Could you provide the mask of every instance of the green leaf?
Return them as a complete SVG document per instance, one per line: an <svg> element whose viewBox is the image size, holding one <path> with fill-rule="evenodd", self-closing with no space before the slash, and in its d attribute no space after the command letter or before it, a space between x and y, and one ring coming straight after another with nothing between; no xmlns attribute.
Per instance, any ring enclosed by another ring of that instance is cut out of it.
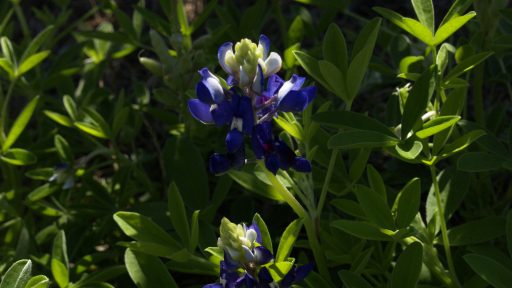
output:
<svg viewBox="0 0 512 288"><path fill-rule="evenodd" d="M32 267L32 261L25 259L19 260L13 264L11 266L3 276L0 284L0 288L24 288L29 281Z"/></svg>
<svg viewBox="0 0 512 288"><path fill-rule="evenodd" d="M266 223L264 221L258 213L254 214L252 222L256 224L260 230L260 232L262 239L262 243L260 243L270 251L273 252L273 249L272 240L269 233Z"/></svg>
<svg viewBox="0 0 512 288"><path fill-rule="evenodd" d="M453 18L461 15L472 5L473 1L474 0L456 0L451 6L449 10L445 15L440 25L441 26Z"/></svg>
<svg viewBox="0 0 512 288"><path fill-rule="evenodd" d="M227 173L233 180L239 184L245 189L258 194L269 199L280 201L284 201L275 187L267 184L262 181L253 173L249 173L244 171L231 170Z"/></svg>
<svg viewBox="0 0 512 288"><path fill-rule="evenodd" d="M289 134L298 140L302 142L305 138L303 136L304 132L302 128L298 122L293 123L289 121L283 117L274 117L274 121L284 130Z"/></svg>
<svg viewBox="0 0 512 288"><path fill-rule="evenodd" d="M432 0L411 0L414 10L419 21L433 33L434 33L435 29L435 25L434 8L432 2Z"/></svg>
<svg viewBox="0 0 512 288"><path fill-rule="evenodd" d="M272 264L268 266L266 266L271 275L273 280L276 282L280 281L292 268L294 263L286 261L282 261L284 262L275 262Z"/></svg>
<svg viewBox="0 0 512 288"><path fill-rule="evenodd" d="M323 78L328 84L330 88L334 93L334 94L342 99L346 102L350 102L350 97L347 92L347 86L345 82L345 78L344 73L340 70L332 63L321 59L318 63L319 68Z"/></svg>
<svg viewBox="0 0 512 288"><path fill-rule="evenodd" d="M446 83L454 79L460 75L470 70L477 65L482 62L494 53L492 52L483 52L468 57L461 62L452 69L450 71L446 76L444 79L445 84Z"/></svg>
<svg viewBox="0 0 512 288"><path fill-rule="evenodd" d="M295 242L302 227L303 221L300 219L296 219L287 226L281 237L275 258L275 261L279 262L284 261L288 258L293 248Z"/></svg>
<svg viewBox="0 0 512 288"><path fill-rule="evenodd" d="M86 122L79 121L74 123L75 126L80 130L86 133L95 137L105 139L109 139L109 138L101 128L94 124Z"/></svg>
<svg viewBox="0 0 512 288"><path fill-rule="evenodd" d="M329 90L334 93L333 89L330 86L323 77L322 73L319 66L318 60L301 51L295 51L293 52L297 60L304 70L318 82L323 86Z"/></svg>
<svg viewBox="0 0 512 288"><path fill-rule="evenodd" d="M466 254L463 258L476 273L483 279L494 287L499 288L508 288L512 282L512 271L498 262L492 259L482 255L474 254Z"/></svg>
<svg viewBox="0 0 512 288"><path fill-rule="evenodd" d="M465 246L485 242L499 237L505 234L506 222L505 217L494 216L490 216L485 218L473 221L470 221L452 228L448 230L448 235L451 246ZM443 242L440 238L438 242Z"/></svg>
<svg viewBox="0 0 512 288"><path fill-rule="evenodd" d="M435 34L432 46L436 46L440 44L459 29L463 26L477 14L473 11L461 16L454 17L444 24L438 28Z"/></svg>
<svg viewBox="0 0 512 288"><path fill-rule="evenodd" d="M45 288L49 287L50 282L49 281L48 277L47 277L43 275L38 275L33 277L28 281L28 282L24 288Z"/></svg>
<svg viewBox="0 0 512 288"><path fill-rule="evenodd" d="M346 270L342 270L338 272L338 274L344 285L349 288L372 288L372 286L363 278L359 275L353 272Z"/></svg>
<svg viewBox="0 0 512 288"><path fill-rule="evenodd" d="M59 124L60 124L67 127L73 127L73 121L67 116L62 114L47 110L44 110L43 113L48 117Z"/></svg>
<svg viewBox="0 0 512 288"><path fill-rule="evenodd" d="M141 64L148 70L152 73L157 76L163 77L165 75L164 66L159 62L153 59L145 57L139 57L139 63Z"/></svg>
<svg viewBox="0 0 512 288"><path fill-rule="evenodd" d="M423 148L423 144L419 141L409 141L410 139L406 141L401 143L398 143L395 147L396 152L402 157L409 160L414 160L421 152Z"/></svg>
<svg viewBox="0 0 512 288"><path fill-rule="evenodd" d="M6 37L1 37L0 40L0 45L2 49L2 53L5 58L8 59L12 66L13 67L17 67L17 62L13 47L11 41Z"/></svg>
<svg viewBox="0 0 512 288"><path fill-rule="evenodd" d="M328 147L331 148L345 149L364 148L368 148L385 147L392 146L398 143L399 141L397 138L376 132L371 131L357 130L352 131L341 132L331 137L328 142Z"/></svg>
<svg viewBox="0 0 512 288"><path fill-rule="evenodd" d="M327 111L325 112L318 113L312 116L313 121L317 122L321 124L335 127L340 128L346 128L360 130L368 130L376 132L387 135L392 137L396 137L390 129L382 123L378 121L363 114L358 113L349 111Z"/></svg>
<svg viewBox="0 0 512 288"><path fill-rule="evenodd" d="M16 119L8 134L2 147L2 151L6 151L13 145L25 128L33 114L35 109L37 106L39 100L39 96L36 96L26 105L20 114Z"/></svg>
<svg viewBox="0 0 512 288"><path fill-rule="evenodd" d="M458 122L462 118L459 116L440 116L429 121L424 124L421 130L420 130L415 133L418 138L423 139L427 138L440 132L446 129L450 128Z"/></svg>
<svg viewBox="0 0 512 288"><path fill-rule="evenodd" d="M453 53L454 55L456 52L456 48L452 45L448 43L443 43L439 49L436 60L436 64L438 68L439 72L437 72L441 75L442 75L448 64L449 58L449 52Z"/></svg>
<svg viewBox="0 0 512 288"><path fill-rule="evenodd" d="M412 288L416 287L421 270L422 264L423 248L420 242L413 242L402 252L397 261L396 265L393 270L391 277L390 287Z"/></svg>
<svg viewBox="0 0 512 288"><path fill-rule="evenodd" d="M331 23L324 37L323 44L323 55L324 59L328 61L334 65L337 69L343 73L347 72L348 66L348 56L346 42L343 34L341 30L335 23Z"/></svg>
<svg viewBox="0 0 512 288"><path fill-rule="evenodd" d="M16 71L15 76L15 77L19 77L29 71L40 63L49 56L51 51L47 50L45 50L32 55L22 62Z"/></svg>
<svg viewBox="0 0 512 288"><path fill-rule="evenodd" d="M190 239L190 230L185 205L181 196L180 192L174 182L169 185L168 191L168 210L170 214L171 221L174 228L180 237L183 243L189 243Z"/></svg>
<svg viewBox="0 0 512 288"><path fill-rule="evenodd" d="M166 267L158 257L153 256L129 249L126 249L124 257L124 261L128 271L129 276L138 288L150 288L159 287L178 288L178 286L169 272Z"/></svg>
<svg viewBox="0 0 512 288"><path fill-rule="evenodd" d="M183 192L181 195L188 207L194 210L200 210L207 206L210 193L207 170L201 152L195 144L188 138L184 136L179 137L168 140L164 147L163 156L165 160L167 175L170 176L170 180L175 182L179 190Z"/></svg>
<svg viewBox="0 0 512 288"><path fill-rule="evenodd" d="M423 73L410 91L409 95L405 104L404 111L402 117L402 122L401 131L402 139L406 139L409 132L410 132L414 125L420 118L426 109L434 90L435 84L434 78L435 66L432 66Z"/></svg>
<svg viewBox="0 0 512 288"><path fill-rule="evenodd" d="M64 95L62 100L63 102L63 104L68 114L72 120L76 121L78 118L78 112L76 104L72 97L68 95Z"/></svg>
<svg viewBox="0 0 512 288"><path fill-rule="evenodd" d="M429 46L433 46L434 40L433 33L426 27L418 21L414 19L403 16L389 9L384 8L380 7L375 7L372 9L405 31L417 38L424 43Z"/></svg>
<svg viewBox="0 0 512 288"><path fill-rule="evenodd" d="M509 254L512 258L512 210L509 210L509 211L507 215L506 229L507 245Z"/></svg>
<svg viewBox="0 0 512 288"><path fill-rule="evenodd" d="M180 24L180 29L181 33L185 36L189 36L191 32L190 30L185 9L183 2L183 0L177 0L177 5L176 10L179 26Z"/></svg>
<svg viewBox="0 0 512 288"><path fill-rule="evenodd" d="M410 225L414 218L418 214L421 200L421 186L419 178L414 178L409 181L399 193L396 198L392 210L392 214L394 215L397 228L404 228Z"/></svg>
<svg viewBox="0 0 512 288"><path fill-rule="evenodd" d="M441 152L442 157L446 157L452 155L456 153L464 150L472 143L487 133L483 130L474 130L458 138L451 143L445 145Z"/></svg>
<svg viewBox="0 0 512 288"><path fill-rule="evenodd" d="M457 164L457 168L463 171L470 172L483 172L487 171L496 170L500 168L505 161L505 159L498 155L485 152L469 152L462 155L458 158Z"/></svg>
<svg viewBox="0 0 512 288"><path fill-rule="evenodd" d="M58 154L61 159L65 162L72 163L74 160L74 156L73 152L68 143L63 137L58 134L54 136L54 144Z"/></svg>
<svg viewBox="0 0 512 288"><path fill-rule="evenodd" d="M31 179L36 180L48 181L48 179L52 176L54 172L54 168L47 167L45 168L37 168L30 170L25 173L25 177L26 176Z"/></svg>
<svg viewBox="0 0 512 288"><path fill-rule="evenodd" d="M350 179L353 183L355 183L359 180L363 173L366 167L371 150L372 149L366 149L362 148L364 149L359 149L359 151L353 151L357 153L357 154L353 159L353 160L350 165L349 171L349 175Z"/></svg>
<svg viewBox="0 0 512 288"><path fill-rule="evenodd" d="M392 237L385 233L379 228L375 225L371 223L367 222L350 220L336 220L332 221L330 225L334 228L341 229L347 233L360 238L369 240L386 241L392 241L393 239Z"/></svg>
<svg viewBox="0 0 512 288"><path fill-rule="evenodd" d="M28 194L27 197L28 202L35 202L44 198L52 194L58 190L60 186L56 185L51 185L48 183L38 187Z"/></svg>
<svg viewBox="0 0 512 288"><path fill-rule="evenodd" d="M410 73L410 66L415 63L419 62L424 61L424 57L422 56L406 56L400 61L399 68L400 73L405 74Z"/></svg>
<svg viewBox="0 0 512 288"><path fill-rule="evenodd" d="M394 230L395 224L390 210L384 198L379 194L373 190L365 186L361 185L357 185L354 189L356 195L359 203L360 204L368 219L373 223L378 225L383 228Z"/></svg>
<svg viewBox="0 0 512 288"><path fill-rule="evenodd" d="M199 240L199 216L200 210L197 210L193 212L192 216L191 225L190 240L188 244L189 251L194 251L196 248L198 244Z"/></svg>
<svg viewBox="0 0 512 288"><path fill-rule="evenodd" d="M387 196L385 183L380 174L371 164L367 164L367 176L370 187L378 194L387 202Z"/></svg>
<svg viewBox="0 0 512 288"><path fill-rule="evenodd" d="M9 75L10 79L14 79L15 75L13 66L11 62L8 59L4 58L0 58L0 67Z"/></svg>
<svg viewBox="0 0 512 288"><path fill-rule="evenodd" d="M139 246L144 246L151 247L155 251L159 251L162 257L171 258L178 256L182 249L181 245L172 237L150 219L137 213L131 212L118 212L114 214L114 219L123 232L128 236L138 241Z"/></svg>
<svg viewBox="0 0 512 288"><path fill-rule="evenodd" d="M8 150L2 155L0 155L0 159L5 162L13 165L22 166L34 164L37 160L37 157L31 152L30 151L18 148L12 148Z"/></svg>
<svg viewBox="0 0 512 288"><path fill-rule="evenodd" d="M44 29L30 42L20 58L20 62L24 62L24 60L33 55L37 53L35 52L47 41L52 38L53 34L55 30L55 26L51 25Z"/></svg>
<svg viewBox="0 0 512 288"><path fill-rule="evenodd" d="M361 87L362 82L371 59L378 34L380 28L381 20L380 18L375 18L366 24L362 31L360 32L353 50L353 58L347 71L346 80L349 103L353 101ZM361 45L361 48L357 47ZM363 44L358 44L359 43L365 43Z"/></svg>
<svg viewBox="0 0 512 288"><path fill-rule="evenodd" d="M58 285L62 288L67 286L69 282L69 263L67 253L66 237L65 236L64 231L60 230L57 234L55 238L53 243L51 264L51 268L52 274L54 278Z"/></svg>

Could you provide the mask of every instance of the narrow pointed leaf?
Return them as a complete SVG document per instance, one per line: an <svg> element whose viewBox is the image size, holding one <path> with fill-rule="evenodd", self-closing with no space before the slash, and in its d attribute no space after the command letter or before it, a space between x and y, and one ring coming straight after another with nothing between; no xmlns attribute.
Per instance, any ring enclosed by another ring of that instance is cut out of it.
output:
<svg viewBox="0 0 512 288"><path fill-rule="evenodd" d="M287 226L281 237L277 251L275 259L276 262L286 261L289 256L300 231L302 227L302 220L296 219Z"/></svg>
<svg viewBox="0 0 512 288"><path fill-rule="evenodd" d="M502 264L486 256L481 255L477 254L466 254L463 258L476 273L483 279L494 287L499 288L509 288L512 281L512 270L508 267L503 266Z"/></svg>
<svg viewBox="0 0 512 288"><path fill-rule="evenodd" d="M127 249L124 256L124 260L130 277L135 284L139 288L165 287L170 288L178 288L178 286L165 266L159 258L154 256L148 255L140 252Z"/></svg>
<svg viewBox="0 0 512 288"><path fill-rule="evenodd" d="M22 166L34 164L37 160L37 159L36 155L29 151L24 149L16 148L11 148L5 152L0 157L1 160L7 163L18 166Z"/></svg>
<svg viewBox="0 0 512 288"><path fill-rule="evenodd" d="M483 52L468 57L461 62L452 69L450 71L445 77L444 80L445 83L450 81L454 79L460 75L472 69L477 65L482 62L494 53L492 52Z"/></svg>
<svg viewBox="0 0 512 288"><path fill-rule="evenodd" d="M37 50L39 50L44 43L52 37L55 30L55 26L51 25L44 29L36 36L34 38L29 44L23 53L20 59L20 62L22 62L29 57L35 54Z"/></svg>
<svg viewBox="0 0 512 288"><path fill-rule="evenodd" d="M381 229L374 224L368 222L349 220L337 220L330 223L330 225L334 228L340 229L351 235L358 237L362 239L384 241L392 241L393 239L392 237L382 232Z"/></svg>
<svg viewBox="0 0 512 288"><path fill-rule="evenodd" d="M436 134L446 129L450 128L454 125L460 120L461 116L440 116L429 121L424 124L421 130L420 130L415 133L418 138L423 139L427 138Z"/></svg>
<svg viewBox="0 0 512 288"><path fill-rule="evenodd" d="M190 240L190 230L188 220L188 218L183 200L179 190L174 182L169 185L168 191L168 209L173 226L176 231L182 240L183 243L188 243Z"/></svg>
<svg viewBox="0 0 512 288"><path fill-rule="evenodd" d="M329 87L333 90L335 95L341 98L346 102L350 102L350 96L348 95L345 77L342 71L338 69L335 65L330 62L321 59L318 63L323 79L328 83Z"/></svg>
<svg viewBox="0 0 512 288"><path fill-rule="evenodd" d="M67 116L62 114L47 110L44 110L43 113L48 117L59 124L60 124L67 127L73 127L73 121Z"/></svg>
<svg viewBox="0 0 512 288"><path fill-rule="evenodd" d="M261 234L263 244L262 242L261 244L273 253L273 249L272 240L266 224L259 214L257 213L256 213L253 218L252 222L257 224Z"/></svg>
<svg viewBox="0 0 512 288"><path fill-rule="evenodd" d="M331 137L328 142L328 147L331 148L347 149L364 148L372 148L393 146L399 142L399 139L383 134L377 132L360 130L341 132Z"/></svg>
<svg viewBox="0 0 512 288"><path fill-rule="evenodd" d="M328 111L315 114L312 118L315 122L322 124L340 128L349 128L359 130L367 130L372 131L392 137L395 137L395 135L389 128L379 121L369 117L363 114L358 113L349 111Z"/></svg>
<svg viewBox="0 0 512 288"><path fill-rule="evenodd" d="M435 67L432 66L422 74L411 90L405 104L404 110L402 118L402 124L401 131L402 139L405 139L409 132L413 127L414 124L419 120L421 116L425 111L428 105L430 99L433 94L434 88L435 87L434 76Z"/></svg>
<svg viewBox="0 0 512 288"><path fill-rule="evenodd" d="M69 263L67 253L66 237L65 236L64 231L59 231L56 236L53 243L51 264L51 268L52 274L54 278L58 285L62 288L67 286L69 282Z"/></svg>
<svg viewBox="0 0 512 288"><path fill-rule="evenodd" d="M16 77L20 77L21 76L39 64L50 55L50 51L46 50L48 51L42 51L37 53L30 56L22 62L16 71Z"/></svg>
<svg viewBox="0 0 512 288"><path fill-rule="evenodd" d="M33 114L34 111L37 106L39 100L39 96L36 96L27 104L20 114L16 119L5 140L3 144L2 149L5 153L15 142L23 131L24 130Z"/></svg>
<svg viewBox="0 0 512 288"><path fill-rule="evenodd" d="M345 39L341 30L336 24L332 23L329 27L324 37L323 46L323 53L324 59L328 61L334 65L338 69L343 73L347 71L348 65L348 55L346 43Z"/></svg>
<svg viewBox="0 0 512 288"><path fill-rule="evenodd" d="M373 223L378 225L383 228L393 230L395 226L391 211L388 206L384 198L379 194L373 190L365 186L357 185L355 188L355 193L360 204L368 219Z"/></svg>
<svg viewBox="0 0 512 288"><path fill-rule="evenodd" d="M422 264L423 246L418 242L413 242L401 253L393 270L391 277L390 287L412 288L416 287L420 273Z"/></svg>
<svg viewBox="0 0 512 288"><path fill-rule="evenodd" d="M442 26L450 20L455 17L457 17L461 15L472 5L473 1L474 0L456 0L451 6L449 10L445 15L440 25L441 26Z"/></svg>
<svg viewBox="0 0 512 288"><path fill-rule="evenodd" d="M400 191L394 203L392 211L394 215L397 228L404 228L410 225L416 215L418 214L420 205L421 193L420 178L414 178L406 184L404 188Z"/></svg>
<svg viewBox="0 0 512 288"><path fill-rule="evenodd" d="M477 14L473 11L472 11L462 16L454 17L444 24L436 31L433 42L433 46L436 46L440 44L454 33L463 26Z"/></svg>
<svg viewBox="0 0 512 288"><path fill-rule="evenodd" d="M405 17L389 9L384 8L380 7L374 7L373 10L380 14L385 18L412 35L420 40L424 43L429 46L433 46L434 40L433 33L426 27L418 21L414 19Z"/></svg>
<svg viewBox="0 0 512 288"><path fill-rule="evenodd" d="M417 17L419 21L433 33L434 33L435 29L434 19L434 8L432 2L432 0L411 0L412 4Z"/></svg>
<svg viewBox="0 0 512 288"><path fill-rule="evenodd" d="M294 51L293 53L299 63L307 73L323 86L329 90L334 93L334 91L330 86L324 79L318 63L318 60L305 53L301 51Z"/></svg>

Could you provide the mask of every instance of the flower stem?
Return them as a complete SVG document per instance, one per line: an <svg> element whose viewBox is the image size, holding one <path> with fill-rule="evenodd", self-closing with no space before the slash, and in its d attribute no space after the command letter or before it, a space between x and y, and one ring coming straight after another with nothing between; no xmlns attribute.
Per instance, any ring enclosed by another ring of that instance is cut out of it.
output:
<svg viewBox="0 0 512 288"><path fill-rule="evenodd" d="M445 219L444 206L443 208L440 192L439 184L437 178L435 165L429 165L430 172L434 186L434 190L437 204L437 213L441 227L443 243L444 248L448 264L448 267L455 287L461 287L456 275L450 248L450 246Z"/></svg>
<svg viewBox="0 0 512 288"><path fill-rule="evenodd" d="M322 212L326 197L328 189L329 184L334 170L334 165L335 165L338 152L338 149L333 149L331 153L331 157L330 158L327 172L322 189L320 197L317 208L318 216L320 216Z"/></svg>

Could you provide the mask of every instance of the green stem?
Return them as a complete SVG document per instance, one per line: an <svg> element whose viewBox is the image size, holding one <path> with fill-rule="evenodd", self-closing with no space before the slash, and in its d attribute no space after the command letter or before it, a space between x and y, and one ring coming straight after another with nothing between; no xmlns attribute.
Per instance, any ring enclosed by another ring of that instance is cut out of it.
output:
<svg viewBox="0 0 512 288"><path fill-rule="evenodd" d="M447 232L447 225L446 227L444 208L442 204L441 195L436 173L436 169L434 165L429 166L433 184L434 184L434 189L437 205L437 213L441 228L443 243L444 248L448 264L449 270L453 280L455 287L461 287L460 283L459 283L456 275L452 257L451 252L449 240Z"/></svg>
<svg viewBox="0 0 512 288"><path fill-rule="evenodd" d="M323 279L330 282L330 277L326 262L325 255L321 246L318 240L316 231L317 231L315 223L315 217L309 217L305 218L304 224L308 238L311 250L315 259L315 264L319 272Z"/></svg>
<svg viewBox="0 0 512 288"><path fill-rule="evenodd" d="M288 189L286 189L283 185L277 178L274 174L267 169L262 161L257 161L261 168L262 167L264 172L274 188L276 188L278 192L283 199L294 211L299 217L306 219L308 215L306 211L303 207L291 193Z"/></svg>
<svg viewBox="0 0 512 288"><path fill-rule="evenodd" d="M331 153L331 156L329 162L327 173L325 178L317 208L318 216L320 216L322 212L327 194L330 181L331 180L335 165L338 152L338 149L333 149Z"/></svg>
<svg viewBox="0 0 512 288"><path fill-rule="evenodd" d="M452 279L450 274L445 270L442 264L439 260L438 254L436 249L433 245L421 242L420 240L413 236L400 240L401 244L408 245L414 242L418 242L422 244L423 248L423 262L427 267L442 283L444 287L455 288L457 287Z"/></svg>

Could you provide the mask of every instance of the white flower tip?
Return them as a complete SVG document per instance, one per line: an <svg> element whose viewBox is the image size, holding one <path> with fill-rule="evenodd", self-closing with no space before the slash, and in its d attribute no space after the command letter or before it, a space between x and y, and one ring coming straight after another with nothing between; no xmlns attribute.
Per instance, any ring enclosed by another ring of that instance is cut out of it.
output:
<svg viewBox="0 0 512 288"><path fill-rule="evenodd" d="M282 64L282 60L279 54L275 53L276 52L271 52L269 56L265 61L264 66L265 64L264 75L266 77L267 77L278 72L281 68Z"/></svg>

